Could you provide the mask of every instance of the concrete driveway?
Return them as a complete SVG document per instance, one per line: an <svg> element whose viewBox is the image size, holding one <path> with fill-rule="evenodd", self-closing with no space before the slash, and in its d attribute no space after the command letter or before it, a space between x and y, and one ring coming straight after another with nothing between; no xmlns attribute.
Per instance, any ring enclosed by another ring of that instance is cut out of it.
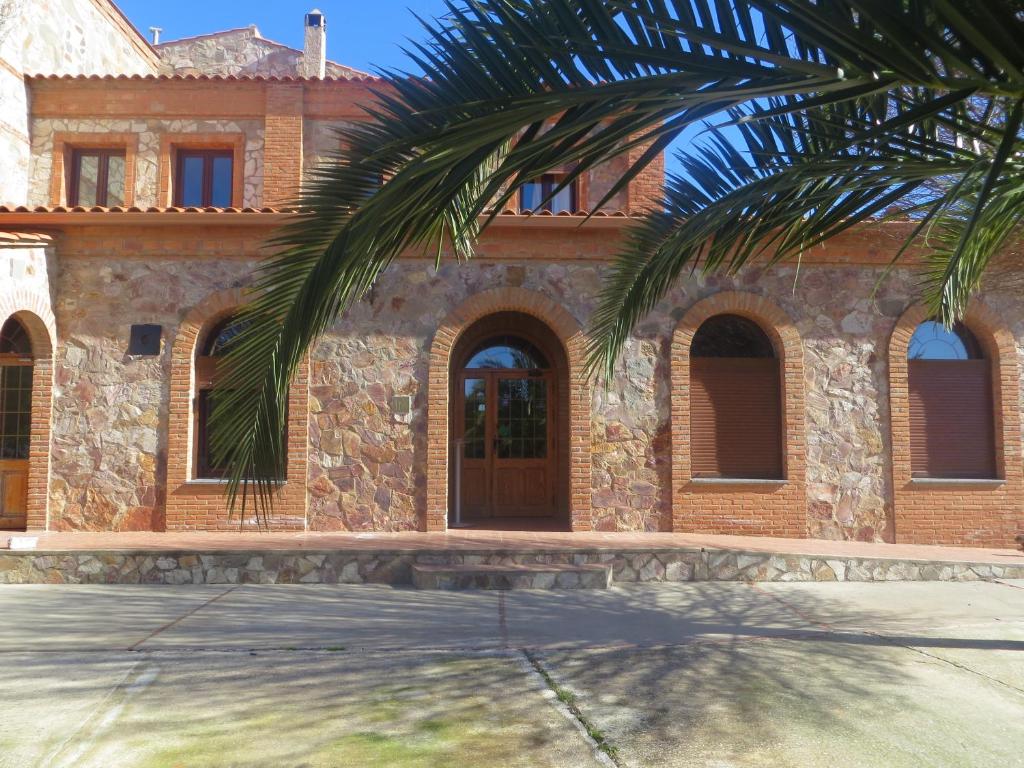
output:
<svg viewBox="0 0 1024 768"><path fill-rule="evenodd" d="M802 766L1024 766L1024 583L696 584L643 586L602 591L441 593L368 586L5 586L0 596L0 766L485 766Z"/></svg>

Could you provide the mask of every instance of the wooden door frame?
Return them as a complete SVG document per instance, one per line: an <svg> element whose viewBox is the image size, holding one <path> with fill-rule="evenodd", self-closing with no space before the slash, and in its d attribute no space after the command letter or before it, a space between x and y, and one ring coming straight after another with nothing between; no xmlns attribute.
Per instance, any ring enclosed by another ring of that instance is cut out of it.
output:
<svg viewBox="0 0 1024 768"><path fill-rule="evenodd" d="M546 453L545 458L549 488L548 513L533 515L516 515L523 517L553 518L558 516L559 469L558 452L559 411L558 406L558 378L556 369L550 367L546 369L511 369L497 368L459 369L453 379L455 383L454 391L451 428L456 452L455 461L461 461L463 469L461 480L465 477L465 458L458 455L459 441L465 435L465 380L470 379L485 379L486 405L485 432L484 441L488 499L485 512L480 518L489 520L503 517L497 513L495 504L497 475L496 464L499 460L495 447L497 436L498 409L497 405L498 381L520 379L546 382L547 391L547 410ZM509 466L518 461L536 463L537 459L501 459Z"/></svg>
<svg viewBox="0 0 1024 768"><path fill-rule="evenodd" d="M25 510L25 519L20 527L8 529L0 526L0 530L23 530L27 528L28 516L28 480L31 467L31 455L23 459L0 459L0 495L6 492L6 483L2 476L8 472L18 472L23 474L24 497L21 505ZM9 353L1 353L0 358L0 366L7 367L26 367L32 369L32 376L34 381L35 369L35 357ZM30 393L29 417L31 425L34 416L32 398Z"/></svg>
<svg viewBox="0 0 1024 768"><path fill-rule="evenodd" d="M468 378L487 378L487 421L488 461L494 462L493 439L497 417L496 398L498 378L531 378L531 371L540 370L548 383L548 471L551 484L549 514L537 515L537 519L558 519L563 512L559 498L563 491L563 473L568 472L568 465L563 466L560 454L563 410L561 400L560 376L568 374L562 371L564 350L552 330L550 338L519 328L497 330L491 329L475 332L472 327L456 343L461 353L450 359L449 375L448 446L449 465L453 468L460 459L458 442L464 433L465 407L464 381ZM533 345L543 353L548 362L548 368L542 369L465 368L476 346L496 336L507 336L519 338ZM494 515L493 503L495 475L493 463L488 466L488 516L474 519L487 520L501 519ZM449 473L449 499L454 499L456 492L456 472Z"/></svg>

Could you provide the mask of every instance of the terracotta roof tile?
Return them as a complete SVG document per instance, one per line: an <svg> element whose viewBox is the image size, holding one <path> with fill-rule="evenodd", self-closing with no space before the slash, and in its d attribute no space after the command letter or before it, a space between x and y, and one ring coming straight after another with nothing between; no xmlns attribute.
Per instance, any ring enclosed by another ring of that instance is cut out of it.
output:
<svg viewBox="0 0 1024 768"><path fill-rule="evenodd" d="M90 207L76 206L72 207L57 205L59 206L36 206L32 207L24 206L0 206L0 214L7 213L45 213L106 214L163 213L178 214L182 213L193 214L272 214L293 213L297 210L293 208L251 207L240 208L232 207L223 208L213 207L150 207L146 208L136 207L104 207L98 206Z"/></svg>
<svg viewBox="0 0 1024 768"><path fill-rule="evenodd" d="M609 211L601 210L591 213L584 209L573 211L563 210L555 213L545 210L534 212L523 212L516 209L506 208L501 211L499 216L508 217L534 218L538 217L549 218L553 217L560 218L585 218L589 216L604 218L614 217L623 218L640 215L640 213L620 210Z"/></svg>
<svg viewBox="0 0 1024 768"><path fill-rule="evenodd" d="M238 208L234 207L135 207L68 206L58 205L54 206L0 206L0 213L41 213L110 214L157 213L178 214L182 213L195 214L279 214L297 213L297 208L253 207ZM526 213L513 209L503 209L499 215L503 217L531 218L584 218L592 215L587 210L551 212L545 211ZM638 215L640 213L620 210L610 211L601 210L593 213L592 217L603 218L625 218Z"/></svg>
<svg viewBox="0 0 1024 768"><path fill-rule="evenodd" d="M0 246L13 244L24 245L35 245L46 244L52 242L52 236L46 233L36 232L17 232L0 230Z"/></svg>
<svg viewBox="0 0 1024 768"><path fill-rule="evenodd" d="M27 80L70 81L200 81L225 82L308 82L312 83L349 82L378 82L380 78L367 74L355 74L347 76L330 76L323 78L310 78L295 76L251 75L166 74L94 74L86 75L33 73L25 75Z"/></svg>

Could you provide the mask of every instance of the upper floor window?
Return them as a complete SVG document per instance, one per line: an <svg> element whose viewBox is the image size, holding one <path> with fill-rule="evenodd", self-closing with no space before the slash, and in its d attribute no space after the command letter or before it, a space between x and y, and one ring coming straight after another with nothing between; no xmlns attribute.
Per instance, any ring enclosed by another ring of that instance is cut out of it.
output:
<svg viewBox="0 0 1024 768"><path fill-rule="evenodd" d="M181 207L232 207L233 169L233 150L187 149L178 149L177 156L174 192L174 205Z"/></svg>
<svg viewBox="0 0 1024 768"><path fill-rule="evenodd" d="M111 207L123 205L126 186L126 154L124 149L73 149L71 171L68 193L68 204L74 206L98 206Z"/></svg>
<svg viewBox="0 0 1024 768"><path fill-rule="evenodd" d="M908 380L911 470L912 476L928 478L987 479L996 477L994 406L990 360L985 359L981 344L970 330L960 323L948 329L937 321L927 320L916 328L908 347Z"/></svg>
<svg viewBox="0 0 1024 768"><path fill-rule="evenodd" d="M753 479L781 479L783 475L782 406L781 369L771 340L758 324L744 317L731 314L721 314L707 319L695 333L690 350L690 412L691 472L693 477Z"/></svg>
<svg viewBox="0 0 1024 768"><path fill-rule="evenodd" d="M573 212L579 210L578 178L552 195L554 191L566 179L567 173L548 173L528 182L524 183L520 189L520 203L519 208L522 213L545 211L556 213L564 211Z"/></svg>

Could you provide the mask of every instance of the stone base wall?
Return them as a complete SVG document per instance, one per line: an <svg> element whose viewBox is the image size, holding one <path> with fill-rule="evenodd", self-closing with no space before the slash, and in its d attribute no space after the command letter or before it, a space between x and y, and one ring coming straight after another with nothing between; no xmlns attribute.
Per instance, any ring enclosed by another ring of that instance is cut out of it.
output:
<svg viewBox="0 0 1024 768"><path fill-rule="evenodd" d="M891 559L831 558L734 551L693 550L613 553L609 552L479 553L322 552L140 553L109 552L27 553L0 553L0 584L52 583L87 584L301 584L412 584L412 564L515 566L521 564L603 565L612 567L612 583L650 583L706 581L757 582L796 581L972 581L995 578L1024 579L1024 566L981 563L914 561Z"/></svg>

